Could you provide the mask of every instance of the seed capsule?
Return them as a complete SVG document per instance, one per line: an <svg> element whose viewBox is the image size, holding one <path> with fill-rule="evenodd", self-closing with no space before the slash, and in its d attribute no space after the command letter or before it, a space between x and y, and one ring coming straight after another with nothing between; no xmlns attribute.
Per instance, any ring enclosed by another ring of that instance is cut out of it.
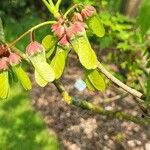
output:
<svg viewBox="0 0 150 150"><path fill-rule="evenodd" d="M4 58L0 59L0 71L3 71L8 69L9 67L9 62L7 57L2 57Z"/></svg>
<svg viewBox="0 0 150 150"><path fill-rule="evenodd" d="M81 14L84 19L87 19L95 14L93 13L96 13L96 11L94 7L92 6L87 6L82 10Z"/></svg>
<svg viewBox="0 0 150 150"><path fill-rule="evenodd" d="M73 22L77 22L78 21L83 22L83 18L81 14L76 12L75 12L72 17L71 20Z"/></svg>
<svg viewBox="0 0 150 150"><path fill-rule="evenodd" d="M67 35L65 34L59 42L60 45L65 46L69 45L68 38L67 40Z"/></svg>
<svg viewBox="0 0 150 150"><path fill-rule="evenodd" d="M70 39L74 37L76 35L85 30L85 26L83 22L76 22L72 24L71 24L69 28L68 28L66 32L67 32L67 37L71 38Z"/></svg>
<svg viewBox="0 0 150 150"><path fill-rule="evenodd" d="M21 57L18 55L14 53L11 53L9 57L9 63L12 65L16 65L20 63L21 61Z"/></svg>
<svg viewBox="0 0 150 150"><path fill-rule="evenodd" d="M52 32L59 38L60 38L64 35L65 31L65 29L62 25L61 22L58 21L57 23L53 24L51 28L52 28Z"/></svg>
<svg viewBox="0 0 150 150"><path fill-rule="evenodd" d="M26 49L26 53L30 56L41 52L45 50L43 46L39 43L35 41L33 42L32 42L28 45Z"/></svg>

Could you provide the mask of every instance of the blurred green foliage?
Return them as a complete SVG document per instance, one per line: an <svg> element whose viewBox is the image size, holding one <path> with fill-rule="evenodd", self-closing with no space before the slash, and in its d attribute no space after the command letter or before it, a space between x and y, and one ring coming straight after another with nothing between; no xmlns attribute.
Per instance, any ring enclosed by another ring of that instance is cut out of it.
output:
<svg viewBox="0 0 150 150"><path fill-rule="evenodd" d="M141 57L142 57L141 53L143 53L147 47L147 42L143 41L140 34L138 30L135 30L135 25L136 21L130 19L123 15L118 12L123 12L124 2L123 0L77 0L67 1L63 0L61 5L63 10L62 12L65 12L67 8L75 3L80 3L90 5L94 5L99 13L101 20L104 24L106 30L106 34L103 38L99 38L96 42L95 37L91 37L91 40L95 46L96 45L100 46L102 52L107 51L105 62L112 62L116 64L119 68L119 70L124 78L129 79L134 82L136 76L140 75L144 72L141 68ZM40 0L34 1L26 0L22 1L16 0L11 0L7 1L2 1L0 7L1 13L0 13L4 21L6 37L7 40L11 42L14 39L29 28L40 22L44 20L52 20L51 16L46 12L45 7ZM36 32L36 40L41 41L46 34L50 32L49 27L44 27ZM20 41L16 46L25 52L25 48L29 41L29 37L27 37ZM17 33L16 31L17 28Z"/></svg>
<svg viewBox="0 0 150 150"><path fill-rule="evenodd" d="M37 112L33 109L27 93L23 89L15 86L11 88L11 93L10 98L4 101L1 101L0 106L0 144L0 149L9 150L45 150L49 149L56 150L60 149L58 140L54 134L48 134L48 130L45 127L41 117ZM12 42L16 38L24 32L35 25L45 20L41 18L36 10L35 5L32 0L32 5L29 7L25 1L15 1L19 3L13 3L13 5L7 1L2 1L4 2L0 2L0 15L2 16L5 34L5 37L8 42ZM45 27L40 30L36 31L36 40L41 41L44 36L50 31L50 27ZM27 36L19 42L16 46L21 50L25 52L25 49L29 42L29 36ZM11 2L13 1L8 1Z"/></svg>
<svg viewBox="0 0 150 150"><path fill-rule="evenodd" d="M49 133L48 135L48 131L45 127L42 120L41 116L32 108L31 103L29 100L27 93L20 88L20 86L14 86L11 91L11 93L10 98L4 101L1 101L0 106L0 140L0 149L5 150L54 150L58 150L59 148L59 143L54 133Z"/></svg>

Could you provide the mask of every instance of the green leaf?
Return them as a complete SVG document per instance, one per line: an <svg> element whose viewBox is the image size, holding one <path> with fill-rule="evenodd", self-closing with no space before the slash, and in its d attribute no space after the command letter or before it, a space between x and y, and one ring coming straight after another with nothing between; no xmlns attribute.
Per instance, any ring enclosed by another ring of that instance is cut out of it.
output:
<svg viewBox="0 0 150 150"><path fill-rule="evenodd" d="M50 58L52 54L53 54L55 50L55 46L57 41L55 36L51 35L47 35L42 41L42 45L43 45L46 51L46 58Z"/></svg>
<svg viewBox="0 0 150 150"><path fill-rule="evenodd" d="M88 89L91 91L95 91L96 89L92 84L88 78L87 76L84 80Z"/></svg>
<svg viewBox="0 0 150 150"><path fill-rule="evenodd" d="M36 64L34 64L34 66L39 75L44 79L42 80L48 81L46 82L51 82L54 81L55 77L55 76L54 72L51 66L46 62L38 62L40 61L36 62Z"/></svg>
<svg viewBox="0 0 150 150"><path fill-rule="evenodd" d="M144 0L144 1L140 10L139 16L137 22L140 28L142 35L145 35L150 28L150 20L149 22L150 18L150 1L148 0Z"/></svg>
<svg viewBox="0 0 150 150"><path fill-rule="evenodd" d="M111 35L106 35L100 39L100 48L103 49L107 48L113 43L113 39Z"/></svg>
<svg viewBox="0 0 150 150"><path fill-rule="evenodd" d="M50 64L50 65L53 69L55 73L55 79L59 79L61 76L64 70L65 64L65 58L66 60L65 56L66 56L65 52L61 47L57 47L57 51L55 55Z"/></svg>
<svg viewBox="0 0 150 150"><path fill-rule="evenodd" d="M13 66L12 69L13 71L16 75L18 79L21 83L23 87L27 90L31 90L32 87L31 82L27 74L21 67L22 66Z"/></svg>
<svg viewBox="0 0 150 150"><path fill-rule="evenodd" d="M56 43L56 37L52 35L47 35L42 41L42 45L43 45L46 51L48 51L52 49Z"/></svg>
<svg viewBox="0 0 150 150"><path fill-rule="evenodd" d="M43 53L40 53L36 55L29 57L29 59L30 59L32 63L35 68L35 69L39 75L40 75L42 79L48 82L50 82L54 81L55 77L54 72L50 65L46 62L45 53L46 52L41 52Z"/></svg>
<svg viewBox="0 0 150 150"><path fill-rule="evenodd" d="M43 79L35 69L35 80L39 86L44 87L49 83Z"/></svg>
<svg viewBox="0 0 150 150"><path fill-rule="evenodd" d="M18 79L16 75L12 70L8 70L9 78L9 83L10 85L14 83L14 82L18 82Z"/></svg>
<svg viewBox="0 0 150 150"><path fill-rule="evenodd" d="M99 14L96 14L94 15L87 20L86 22L89 28L93 33L99 37L103 37L105 33L105 30L103 24L102 24L100 19L98 15Z"/></svg>
<svg viewBox="0 0 150 150"><path fill-rule="evenodd" d="M78 54L79 58L80 61L83 66L87 69L95 69L97 66L97 61L98 63L96 55L90 44L86 35L86 33L82 33L84 34L82 36L78 36L74 38L71 42L74 49L77 54Z"/></svg>
<svg viewBox="0 0 150 150"><path fill-rule="evenodd" d="M8 71L4 71L0 73L0 99L6 99L8 97L9 91L9 80L7 79L9 79L8 75Z"/></svg>
<svg viewBox="0 0 150 150"><path fill-rule="evenodd" d="M51 48L46 54L46 58L50 58L54 52L55 50L55 46Z"/></svg>
<svg viewBox="0 0 150 150"><path fill-rule="evenodd" d="M89 80L92 84L97 90L104 91L106 87L105 82L103 78L97 70L91 70L93 71L89 71L88 74L88 78Z"/></svg>

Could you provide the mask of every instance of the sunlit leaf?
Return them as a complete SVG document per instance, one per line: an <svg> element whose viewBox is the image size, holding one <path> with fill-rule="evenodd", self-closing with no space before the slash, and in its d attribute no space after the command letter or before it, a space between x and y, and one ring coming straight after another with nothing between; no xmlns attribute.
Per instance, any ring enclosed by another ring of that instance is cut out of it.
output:
<svg viewBox="0 0 150 150"><path fill-rule="evenodd" d="M23 87L27 90L30 90L32 87L31 82L27 74L21 67L22 66L13 66L12 69L13 71L16 75L18 79L21 83Z"/></svg>
<svg viewBox="0 0 150 150"><path fill-rule="evenodd" d="M60 78L63 72L65 65L65 54L64 50L60 47L59 48L58 46L57 51L55 55L50 64L50 65L53 69L55 73L55 78L58 79Z"/></svg>
<svg viewBox="0 0 150 150"><path fill-rule="evenodd" d="M45 53L43 52L41 53L40 53L34 56L32 56L29 58L31 61L34 67L37 72L43 79L44 80L48 82L52 82L55 78L55 75L53 70L50 65L46 62Z"/></svg>
<svg viewBox="0 0 150 150"><path fill-rule="evenodd" d="M55 51L55 46L51 48L46 54L46 58L50 58Z"/></svg>
<svg viewBox="0 0 150 150"><path fill-rule="evenodd" d="M9 72L9 83L12 84L15 82L18 82L18 79L15 73L11 70L7 71Z"/></svg>
<svg viewBox="0 0 150 150"><path fill-rule="evenodd" d="M55 77L54 71L53 70L49 64L45 62L38 62L40 61L36 62L36 64L34 64L34 66L39 75L45 80L45 81L50 82L54 81Z"/></svg>
<svg viewBox="0 0 150 150"><path fill-rule="evenodd" d="M51 35L47 35L42 41L42 45L43 45L46 51L51 50L54 46L56 44L56 40L55 36Z"/></svg>
<svg viewBox="0 0 150 150"><path fill-rule="evenodd" d="M71 41L73 47L77 54L78 54L79 58L80 61L83 66L87 69L95 69L97 66L97 58L95 53L93 49L92 49L90 44L85 33L81 36L78 36Z"/></svg>
<svg viewBox="0 0 150 150"><path fill-rule="evenodd" d="M40 76L36 70L35 71L35 80L38 85L42 87L44 87L49 83L46 81Z"/></svg>
<svg viewBox="0 0 150 150"><path fill-rule="evenodd" d="M8 71L4 71L0 73L0 99L6 99L8 97L9 91L9 80L7 79L9 79L8 75Z"/></svg>
<svg viewBox="0 0 150 150"><path fill-rule="evenodd" d="M84 80L88 89L91 91L95 91L96 89L92 84L88 78L87 76Z"/></svg>
<svg viewBox="0 0 150 150"><path fill-rule="evenodd" d="M97 90L104 91L106 87L105 82L103 78L97 70L91 70L93 71L89 71L88 76L89 79L92 84Z"/></svg>
<svg viewBox="0 0 150 150"><path fill-rule="evenodd" d="M96 14L94 15L87 20L87 22L86 22L89 28L93 33L99 37L103 37L105 33L105 30L103 24L102 24L100 19L98 15L99 14Z"/></svg>

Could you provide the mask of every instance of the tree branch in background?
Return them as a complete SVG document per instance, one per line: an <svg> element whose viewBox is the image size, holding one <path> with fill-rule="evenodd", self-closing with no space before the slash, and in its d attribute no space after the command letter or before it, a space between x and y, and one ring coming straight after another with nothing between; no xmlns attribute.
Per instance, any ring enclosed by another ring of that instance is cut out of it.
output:
<svg viewBox="0 0 150 150"><path fill-rule="evenodd" d="M115 77L104 68L106 67L103 67L103 66L99 61L98 65L98 69L110 80L117 85L123 89L127 92L136 97L142 100L145 100L145 95L134 89L133 89L125 84L123 83Z"/></svg>
<svg viewBox="0 0 150 150"><path fill-rule="evenodd" d="M55 85L59 92L62 96L64 101L68 104L71 104L77 107L79 107L83 109L89 110L95 113L109 117L118 118L116 119L123 121L121 120L131 121L138 124L143 125L148 125L150 124L150 120L147 118L142 118L135 116L130 115L132 114L126 114L120 111L115 111L105 110L102 106L98 106L89 102L88 102L85 100L76 99L76 98L69 96L68 92L66 91L64 87L59 81L56 81L52 83ZM68 102L68 97L67 100L64 94L64 93L68 96L70 100L69 103Z"/></svg>
<svg viewBox="0 0 150 150"><path fill-rule="evenodd" d="M103 104L112 103L112 102L120 100L128 96L128 93L124 93L113 97L104 99L101 103Z"/></svg>

